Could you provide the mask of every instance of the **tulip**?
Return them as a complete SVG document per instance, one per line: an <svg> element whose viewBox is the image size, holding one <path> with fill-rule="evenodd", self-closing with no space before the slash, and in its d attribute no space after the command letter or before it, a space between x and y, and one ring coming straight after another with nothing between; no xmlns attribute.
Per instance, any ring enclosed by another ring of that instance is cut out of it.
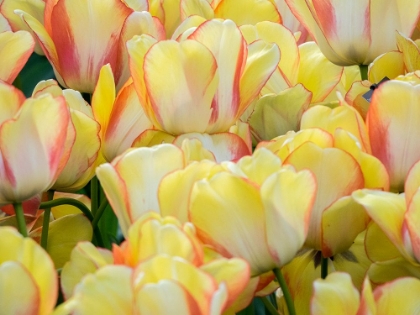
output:
<svg viewBox="0 0 420 315"><path fill-rule="evenodd" d="M20 91L4 83L0 83L0 95L3 99L0 121L0 179L0 205L11 203L21 202L47 190L53 185L61 169L60 163L65 162L66 158L63 153L69 154L64 150L69 120L69 112L63 97L54 98L50 95L43 95L36 98L30 98L26 100Z"/></svg>
<svg viewBox="0 0 420 315"><path fill-rule="evenodd" d="M53 263L47 253L33 240L29 238L24 238L14 229L10 227L0 227L0 237L3 241L0 244L0 290L2 293L0 296L1 314L29 314L46 315L51 313L56 303L58 285L57 276Z"/></svg>
<svg viewBox="0 0 420 315"><path fill-rule="evenodd" d="M420 162L417 162L411 169L407 176L405 183L405 194L400 194L371 190L361 190L354 192L352 196L357 202L363 206L373 221L369 227L367 232L366 247L367 254L375 263L369 271L369 275L375 283L382 283L396 278L402 276L411 276L420 277L420 253L418 227L420 208L419 204L420 170Z"/></svg>
<svg viewBox="0 0 420 315"><path fill-rule="evenodd" d="M33 96L35 97L49 93L54 96L64 96L71 116L71 132L68 132L67 141L71 151L69 159L65 164L54 184L51 189L62 191L76 191L84 187L94 175L95 162L97 159L101 143L100 142L99 134L100 126L95 120L93 116L91 107L83 100L82 95L78 92L70 89L62 90L54 80L40 81L33 90Z"/></svg>
<svg viewBox="0 0 420 315"><path fill-rule="evenodd" d="M179 198L189 197L188 218L196 227L198 236L204 243L209 244L226 257L240 257L250 262L252 275L260 275L285 264L291 260L303 244L306 236L313 199L316 188L312 175L308 171L297 172L290 168L281 167L281 161L266 149L256 151L252 157L244 157L236 164L231 162L221 165L227 170L216 172L211 169L207 171L208 178L198 180L193 168L177 176L177 171L167 176L173 178L164 185L165 178L162 182L162 189L169 193L171 187L175 182L177 177L185 179L187 189L183 191ZM187 217L175 207L171 209L165 207L166 215L179 215L183 218ZM297 194L306 198L296 198ZM196 178L195 183L190 180Z"/></svg>
<svg viewBox="0 0 420 315"><path fill-rule="evenodd" d="M114 159L111 164L107 163L103 164L97 168L96 172L97 176L112 207L118 218L123 234L127 235L129 226L137 220L140 216L146 212L151 211L159 212L159 206L157 193L160 182L164 176L173 171L184 167L184 156L181 150L173 145L167 144L163 144L152 148L138 148L129 150L124 154Z"/></svg>
<svg viewBox="0 0 420 315"><path fill-rule="evenodd" d="M331 62L341 66L358 65L367 65L380 55L396 48L395 30L399 31L406 36L410 37L415 27L420 14L420 1L368 0L349 1L293 0L286 0L291 10L316 41L324 54Z"/></svg>
<svg viewBox="0 0 420 315"><path fill-rule="evenodd" d="M176 301L164 298L168 291L177 296L178 281L188 292L185 296L192 296L195 301L191 303L198 306L199 310L192 306L197 314L208 314L209 296L214 288L223 287L223 302L219 307L235 312L246 306L252 295L238 303L237 299L248 283L250 274L249 266L246 262L238 258L228 259L221 257L216 253L211 253L203 247L196 236L194 226L190 223L181 224L174 218L169 217L163 218L152 211L143 216L130 227L126 241L119 246L114 245L112 258L109 251L94 248L90 243L82 243L73 251L71 260L64 266L62 273L62 286L68 300L58 310L64 309L68 311L77 310L82 313L98 308L107 303L102 297L100 292L95 290L90 293L86 294L88 283L93 280L102 282L106 286L113 283L96 278L107 270L113 270L118 273L118 265L126 267L127 272L131 273L136 280L123 283L119 280L114 283L124 292L124 296L119 307L142 309L152 307L149 311L154 313L160 310L153 301L165 308L179 304L179 307L188 308L184 303L182 296ZM153 283L158 285L153 290L152 300L143 298L152 287ZM172 282L174 286L165 287L167 281ZM96 296L94 304L86 301ZM221 308L216 313L221 313ZM121 278L125 276L120 273Z"/></svg>
<svg viewBox="0 0 420 315"><path fill-rule="evenodd" d="M260 143L259 148L264 146L277 154L285 164L292 165L298 170L306 169L312 171L316 179L318 188L315 202L311 216L308 235L305 246L322 251L323 257L329 257L347 250L351 245L356 236L366 228L369 219L363 208L351 198L351 192L364 187L387 190L389 183L388 176L384 167L376 158L363 151L361 143L349 132L341 128L336 128L340 115L333 118L330 126L332 133L327 133L328 127L304 129L297 133L290 132L267 143ZM361 118L354 117L354 111L349 110L349 117L353 116L353 123L361 122ZM360 126L353 126L353 130L358 130ZM333 110L337 115L341 110ZM348 233L341 233L344 229ZM310 112L316 112L316 108Z"/></svg>
<svg viewBox="0 0 420 315"><path fill-rule="evenodd" d="M381 84L375 91L367 115L366 122L369 136L372 148L372 154L378 158L384 165L389 173L391 190L400 192L403 191L404 182L409 170L416 161L420 160L420 145L415 136L419 131L420 125L420 85L412 85L412 83L397 81L392 80ZM397 109L395 106L396 103L400 104Z"/></svg>
<svg viewBox="0 0 420 315"><path fill-rule="evenodd" d="M156 129L176 137L188 134L210 134L211 137L219 135L213 142L222 142L224 137L225 146L228 151L236 151L235 147L244 148L247 144L237 135L227 135L229 131L259 92L275 68L279 60L279 49L273 44L269 44L262 41L256 41L249 45L246 44L237 26L230 20L223 21L211 20L202 24L193 32L185 39L156 42L153 38L145 36L135 37L127 43L130 59L130 68L137 93L146 114ZM251 147L247 150L241 149L234 159L250 153ZM195 70L200 66L200 72ZM188 138L197 138L192 135Z"/></svg>
<svg viewBox="0 0 420 315"><path fill-rule="evenodd" d="M21 17L36 35L45 54L52 65L57 78L61 85L83 92L92 93L98 78L101 67L109 62L114 72L118 87L122 86L129 76L126 60L125 42L135 34L147 33L159 38L164 37L163 30L160 22L152 18L148 12L135 12L122 1L114 0L101 1L97 0L92 1L76 0L47 0L45 9L44 24L23 10L17 10Z"/></svg>
<svg viewBox="0 0 420 315"><path fill-rule="evenodd" d="M380 314L388 315L400 313L403 314L415 314L420 306L416 297L420 292L420 280L413 278L401 278L378 287L372 290L367 277L364 284L360 295L353 285L350 276L345 273L333 273L324 280L319 279L314 282L314 294L311 301L311 314L316 315L339 314L357 315Z"/></svg>

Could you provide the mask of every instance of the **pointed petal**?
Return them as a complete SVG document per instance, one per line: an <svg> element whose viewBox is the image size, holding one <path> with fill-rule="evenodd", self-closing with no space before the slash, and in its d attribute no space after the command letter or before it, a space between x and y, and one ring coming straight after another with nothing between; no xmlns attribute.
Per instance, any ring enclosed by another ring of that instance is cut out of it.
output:
<svg viewBox="0 0 420 315"><path fill-rule="evenodd" d="M107 129L113 106L115 99L115 85L113 73L110 64L107 64L102 67L100 71L98 80L96 84L95 89L93 93L91 102L93 114L96 120L101 126L100 138L104 140L105 133Z"/></svg>
<svg viewBox="0 0 420 315"><path fill-rule="evenodd" d="M140 103L133 84L133 83L123 86L118 94L112 109L106 131L104 135L102 146L102 151L107 161L111 161L116 157L132 146L134 140L144 131L153 127L152 124L147 117Z"/></svg>
<svg viewBox="0 0 420 315"><path fill-rule="evenodd" d="M404 56L401 52L397 51L391 51L379 56L374 60L370 66L368 76L370 82L379 83L383 78L387 77L391 79L395 78L400 75L404 75L405 73Z"/></svg>
<svg viewBox="0 0 420 315"><path fill-rule="evenodd" d="M219 81L212 105L212 109L210 125L206 130L207 133L224 132L232 125L238 116L240 103L239 84L247 56L247 51L246 44L238 27L230 20L220 21L216 20L212 20L200 25L189 38L199 41L209 49L215 58L218 67Z"/></svg>

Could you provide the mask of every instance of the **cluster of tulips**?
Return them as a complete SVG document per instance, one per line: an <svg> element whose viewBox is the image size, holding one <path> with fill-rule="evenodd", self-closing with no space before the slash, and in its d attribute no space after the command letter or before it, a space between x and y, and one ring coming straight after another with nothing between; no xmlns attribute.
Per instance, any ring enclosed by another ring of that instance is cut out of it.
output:
<svg viewBox="0 0 420 315"><path fill-rule="evenodd" d="M419 314L420 298L420 40L415 40L420 30L420 0L0 0L0 314L167 314L216 315L253 314L326 315L331 314L368 315ZM30 97L17 88L21 72L33 52L46 57L53 68L54 78L37 83Z"/></svg>

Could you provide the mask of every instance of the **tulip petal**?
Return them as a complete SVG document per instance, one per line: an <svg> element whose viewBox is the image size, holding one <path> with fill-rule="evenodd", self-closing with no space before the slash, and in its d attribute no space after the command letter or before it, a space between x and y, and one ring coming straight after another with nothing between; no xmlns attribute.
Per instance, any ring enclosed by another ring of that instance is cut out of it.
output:
<svg viewBox="0 0 420 315"><path fill-rule="evenodd" d="M132 11L129 7L122 2L113 0L96 0L87 2L78 0L61 0L52 8L51 17L51 31L50 35L56 46L61 77L62 76L65 80L66 85L77 90L87 92L92 92L99 75L100 70L103 65L110 63L112 70L118 73L118 66L117 61L120 33L124 22L127 17Z"/></svg>
<svg viewBox="0 0 420 315"><path fill-rule="evenodd" d="M373 263L370 267L367 273L372 283L377 285L386 283L399 278L406 277L411 277L420 278L420 267L418 264L414 264L401 257L390 260L381 262Z"/></svg>
<svg viewBox="0 0 420 315"><path fill-rule="evenodd" d="M61 288L66 299L69 299L73 294L75 288L85 275L95 273L95 271L102 267L114 263L112 253L108 250L95 247L91 242L80 242L74 248L71 253L71 259L63 267L61 275Z"/></svg>
<svg viewBox="0 0 420 315"><path fill-rule="evenodd" d="M363 188L364 184L363 175L356 160L347 153L341 150L333 148L328 148L322 149L313 143L306 142L291 153L285 161L284 164L291 164L298 170L307 169L313 172L316 178L318 190L310 221L311 221L306 245L316 249L321 250L323 242L321 223L324 210L330 206L341 197L350 195L356 189ZM311 159L306 158L311 155Z"/></svg>
<svg viewBox="0 0 420 315"><path fill-rule="evenodd" d="M343 68L335 65L328 60L314 42L308 42L299 46L300 59L299 70L297 81L298 82L304 85L304 87L313 93L312 99L311 103L322 102L328 95L340 81L343 72Z"/></svg>
<svg viewBox="0 0 420 315"><path fill-rule="evenodd" d="M212 105L212 113L209 128L205 129L207 133L222 132L226 131L234 122L237 118L240 104L239 84L247 56L247 51L246 44L239 29L232 21L228 20L222 22L217 20L211 20L199 26L189 38L199 41L207 47L213 55L217 63L219 78L218 86Z"/></svg>
<svg viewBox="0 0 420 315"><path fill-rule="evenodd" d="M420 86L413 86L407 83L398 81L390 81L382 84L376 89L372 99L366 121L372 149L372 154L378 158L385 166L389 174L391 190L400 192L403 191L404 180L413 164L420 159L420 146L415 135L419 132L420 124ZM395 104L401 104L397 108Z"/></svg>
<svg viewBox="0 0 420 315"><path fill-rule="evenodd" d="M354 201L351 196L345 196L335 202L323 212L322 219L322 237L323 239L322 250L324 257L330 257L338 253L346 251L353 243L357 235L365 229L369 221L369 217L362 206Z"/></svg>
<svg viewBox="0 0 420 315"><path fill-rule="evenodd" d="M109 117L108 127L105 133L102 146L102 151L107 161L111 161L116 157L132 146L134 140L144 131L153 127L139 102L133 83L123 86L118 94Z"/></svg>
<svg viewBox="0 0 420 315"><path fill-rule="evenodd" d="M237 119L239 118L253 100L257 97L261 90L277 67L280 60L280 51L276 44L272 43L268 43L262 40L258 40L248 45L248 57L240 82L240 102Z"/></svg>
<svg viewBox="0 0 420 315"><path fill-rule="evenodd" d="M194 186L191 194L190 213L190 219L197 228L197 235L206 243L210 244L225 257L235 256L243 258L251 264L251 275L257 275L275 268L267 244L266 236L260 232L265 230L264 209L258 189L248 181L228 173L218 173L209 180L198 181ZM218 220L214 218L223 218L223 220Z"/></svg>
<svg viewBox="0 0 420 315"><path fill-rule="evenodd" d="M319 279L314 281L313 286L314 289L311 301L311 314L315 315L342 314L355 315L357 312L360 300L359 293L353 285L350 275L346 273L336 272L330 274L324 279Z"/></svg>
<svg viewBox="0 0 420 315"><path fill-rule="evenodd" d="M8 261L15 261L22 266L29 272L32 279L36 284L39 293L38 298L38 314L46 314L50 313L56 304L58 283L56 272L52 261L46 252L33 240L29 238L23 238L15 229L8 227L4 227L0 229L0 239L8 241L0 242L0 267ZM20 277L13 277L13 280L20 279ZM26 280L21 279L26 282L29 280L26 276ZM19 281L19 286L22 284Z"/></svg>
<svg viewBox="0 0 420 315"><path fill-rule="evenodd" d="M0 148L3 156L5 169L1 177L6 179L3 184L2 193L10 202L22 201L32 197L36 194L47 190L53 183L56 178L61 156L66 138L67 127L69 119L69 113L63 97L54 99L49 94L35 99L29 99L23 104L18 119L4 122L0 130Z"/></svg>
<svg viewBox="0 0 420 315"><path fill-rule="evenodd" d="M387 77L391 79L396 78L397 76L405 74L404 56L401 52L397 51L391 51L377 57L372 63L369 69L368 77L371 82L375 83L379 83L383 78Z"/></svg>
<svg viewBox="0 0 420 315"><path fill-rule="evenodd" d="M12 85L7 84L0 81L0 100L1 104L0 119L0 126L4 122L8 120L13 118L19 110L21 106L24 102L26 98L23 93Z"/></svg>
<svg viewBox="0 0 420 315"><path fill-rule="evenodd" d="M3 294L0 295L1 310L2 314L18 314L37 315L41 313L39 308L40 306L40 299L38 287L32 276L24 266L16 262L7 261L1 264L0 267L0 290Z"/></svg>
<svg viewBox="0 0 420 315"><path fill-rule="evenodd" d="M397 41L398 49L402 52L405 68L407 72L413 72L420 69L420 51L416 44L411 39L404 37L401 33L397 31L396 38L397 36Z"/></svg>
<svg viewBox="0 0 420 315"><path fill-rule="evenodd" d="M285 90L276 95L265 95L257 101L254 111L248 121L251 126L251 133L258 143L263 140L268 140L286 133L290 130L298 131L303 112L308 109L312 96L313 95L300 84L299 84L291 88Z"/></svg>
<svg viewBox="0 0 420 315"><path fill-rule="evenodd" d="M2 65L0 73L0 79L10 84L12 84L14 80L17 76L25 64L32 53L34 48L35 42L31 35L27 32L19 31L15 33L10 32L6 32L0 33L0 60L2 60Z"/></svg>
<svg viewBox="0 0 420 315"><path fill-rule="evenodd" d="M234 161L244 156L251 154L247 145L242 138L235 134L229 133L219 133L211 135L205 134L193 133L189 133L177 137L172 143L180 147L181 147L184 141L188 141L188 139L198 139L202 143L204 148L211 152L214 156L216 161L220 163L224 161Z"/></svg>
<svg viewBox="0 0 420 315"><path fill-rule="evenodd" d="M401 254L397 247L393 244L379 225L372 221L369 225L366 231L365 242L366 253L371 261L375 262L382 261L390 260L401 257Z"/></svg>
<svg viewBox="0 0 420 315"><path fill-rule="evenodd" d="M280 14L274 4L274 3L268 0L244 0L240 2L233 0L222 0L217 2L216 1L217 5L214 9L216 19L217 18L226 19L230 19L234 21L237 25L250 24L255 24L262 21L273 21L271 22L281 23L281 18Z"/></svg>
<svg viewBox="0 0 420 315"><path fill-rule="evenodd" d="M403 237L401 232L403 224L404 216L406 209L404 196L386 192L365 189L363 190L359 190L353 193L352 196L357 202L364 206L366 211L375 223L380 227L390 240L399 250L403 256L410 261L414 260L408 253L404 246Z"/></svg>
<svg viewBox="0 0 420 315"><path fill-rule="evenodd" d="M270 252L278 268L286 264L293 259L305 241L308 232L310 216L315 199L316 189L316 182L314 177L310 172L306 170L298 172L288 169L284 169L273 174L265 181L261 187L261 196L264 205L265 213L266 237Z"/></svg>
<svg viewBox="0 0 420 315"><path fill-rule="evenodd" d="M161 179L170 172L180 169L184 166L184 158L181 150L172 145L167 144L163 144L152 148L138 148L130 150L125 154L114 160L112 164L104 164L98 167L96 171L98 177L112 207L119 219L122 229L124 235L126 235L129 225L131 224L144 213L150 211L159 212L160 209L158 201L158 189Z"/></svg>
<svg viewBox="0 0 420 315"><path fill-rule="evenodd" d="M151 105L159 122L166 132L175 135L191 132L204 132L212 114L211 104L216 91L218 80L217 65L210 51L203 45L195 41L186 40L180 43L173 41L163 41L152 46L145 57L144 63L145 83L150 96ZM200 72L195 70L200 67Z"/></svg>
<svg viewBox="0 0 420 315"><path fill-rule="evenodd" d="M374 296L377 308L377 314L381 314L388 315L400 313L403 314L415 314L420 309L420 301L416 298L420 293L420 280L413 278L401 278L389 283L385 284L379 287L374 290Z"/></svg>
<svg viewBox="0 0 420 315"><path fill-rule="evenodd" d="M188 222L188 213L190 192L195 182L204 178L210 177L222 169L222 168L215 163L210 161L205 160L201 162L192 163L185 167L184 169L173 172L165 176L162 180L159 186L158 194L160 209L162 216L175 216L181 223Z"/></svg>

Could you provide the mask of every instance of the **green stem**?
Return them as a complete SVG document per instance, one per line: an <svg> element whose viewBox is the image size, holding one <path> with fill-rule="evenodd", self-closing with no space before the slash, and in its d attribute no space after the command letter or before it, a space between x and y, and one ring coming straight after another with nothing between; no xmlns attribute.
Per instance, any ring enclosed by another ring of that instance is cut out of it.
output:
<svg viewBox="0 0 420 315"><path fill-rule="evenodd" d="M364 80L368 80L368 65L359 65L359 67L361 75L361 79Z"/></svg>
<svg viewBox="0 0 420 315"><path fill-rule="evenodd" d="M105 210L108 205L108 201L105 197L105 199L103 199L96 213L92 222L93 229L94 228L96 228L101 217Z"/></svg>
<svg viewBox="0 0 420 315"><path fill-rule="evenodd" d="M321 253L321 278L324 279L327 277L328 273L328 261L329 259L324 257L324 255L323 257Z"/></svg>
<svg viewBox="0 0 420 315"><path fill-rule="evenodd" d="M99 184L98 180L96 176L95 175L92 179L90 185L91 183L91 211L94 217L96 214L99 204Z"/></svg>
<svg viewBox="0 0 420 315"><path fill-rule="evenodd" d="M28 231L27 233L26 223L23 210L22 203L14 203L14 207L16 216L17 223L19 232L25 237L28 237Z"/></svg>
<svg viewBox="0 0 420 315"><path fill-rule="evenodd" d="M80 211L82 211L85 216L92 222L94 218L92 214L87 206L81 202L75 199L69 198L60 198L45 202L42 202L39 208L41 209L45 209L54 207L67 204L70 205L77 207Z"/></svg>
<svg viewBox="0 0 420 315"><path fill-rule="evenodd" d="M288 288L285 280L280 269L276 267L273 271L283 293L284 298L288 309L289 315L296 315L296 313L292 297Z"/></svg>
<svg viewBox="0 0 420 315"><path fill-rule="evenodd" d="M260 297L260 298L268 311L271 313L269 314L274 314L278 315L279 313L272 303L269 300L267 296L263 296L265 297Z"/></svg>
<svg viewBox="0 0 420 315"><path fill-rule="evenodd" d="M48 238L49 226L50 220L51 208L46 208L44 211L43 225L42 229L41 240L41 245L46 251L47 249ZM48 200L48 201L52 200L54 195L54 191L50 190L47 192Z"/></svg>

